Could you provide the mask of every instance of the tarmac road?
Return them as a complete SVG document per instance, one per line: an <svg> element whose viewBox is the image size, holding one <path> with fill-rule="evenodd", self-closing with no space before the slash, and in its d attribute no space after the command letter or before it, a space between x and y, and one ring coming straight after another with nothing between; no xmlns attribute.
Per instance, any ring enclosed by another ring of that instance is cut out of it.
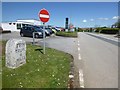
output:
<svg viewBox="0 0 120 90"><path fill-rule="evenodd" d="M78 38L80 42L80 49L81 49L80 51L83 63L82 70L83 68L84 76L84 83L86 88L118 88L118 46L115 45L105 41L92 36L88 35L85 33L78 33Z"/></svg>
<svg viewBox="0 0 120 90"><path fill-rule="evenodd" d="M10 33L0 34L0 38L1 36L0 40L8 40L13 38L17 39L21 39L25 40L25 41L30 43L31 42L32 43L33 42L33 38L31 37L21 37L19 32L12 32ZM43 39L41 38L37 39L36 40L37 43L39 41Z"/></svg>

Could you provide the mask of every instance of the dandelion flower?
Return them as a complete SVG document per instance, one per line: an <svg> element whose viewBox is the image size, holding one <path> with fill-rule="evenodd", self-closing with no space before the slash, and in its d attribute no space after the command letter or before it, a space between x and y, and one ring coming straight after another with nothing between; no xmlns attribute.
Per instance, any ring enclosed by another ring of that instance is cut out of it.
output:
<svg viewBox="0 0 120 90"><path fill-rule="evenodd" d="M54 75L51 76L54 77Z"/></svg>
<svg viewBox="0 0 120 90"><path fill-rule="evenodd" d="M38 70L39 72L39 69Z"/></svg>

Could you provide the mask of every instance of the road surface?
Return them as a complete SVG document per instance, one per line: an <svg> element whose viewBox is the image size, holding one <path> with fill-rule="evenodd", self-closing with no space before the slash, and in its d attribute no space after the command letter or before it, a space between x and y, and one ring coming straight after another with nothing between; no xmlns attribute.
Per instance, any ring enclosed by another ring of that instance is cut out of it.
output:
<svg viewBox="0 0 120 90"><path fill-rule="evenodd" d="M7 40L12 39L12 38L25 40L27 43L30 42L28 43L33 42L33 38L31 37L21 37L19 32L12 32L10 33L0 34L0 38L1 36L0 40ZM39 41L43 39L41 38L37 39L36 40L37 43Z"/></svg>
<svg viewBox="0 0 120 90"><path fill-rule="evenodd" d="M89 35L85 33L78 33L78 38L80 45L80 50L82 61L82 67L81 67L83 71L84 77L84 84L86 88L118 88L118 46L115 45L105 41Z"/></svg>

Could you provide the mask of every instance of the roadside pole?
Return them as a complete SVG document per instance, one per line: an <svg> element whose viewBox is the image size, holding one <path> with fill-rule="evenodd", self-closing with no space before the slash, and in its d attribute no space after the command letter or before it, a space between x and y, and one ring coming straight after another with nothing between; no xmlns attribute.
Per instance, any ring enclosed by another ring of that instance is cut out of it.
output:
<svg viewBox="0 0 120 90"><path fill-rule="evenodd" d="M35 41L34 32L33 33L33 45L35 45Z"/></svg>
<svg viewBox="0 0 120 90"><path fill-rule="evenodd" d="M45 55L45 23L43 23L43 52Z"/></svg>

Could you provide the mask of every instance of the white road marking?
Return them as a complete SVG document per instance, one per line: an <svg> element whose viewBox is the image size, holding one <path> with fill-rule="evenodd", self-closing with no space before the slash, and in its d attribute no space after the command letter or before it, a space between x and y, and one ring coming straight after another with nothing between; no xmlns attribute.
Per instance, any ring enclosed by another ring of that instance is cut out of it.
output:
<svg viewBox="0 0 120 90"><path fill-rule="evenodd" d="M49 18L49 15L40 14L40 17L45 18Z"/></svg>
<svg viewBox="0 0 120 90"><path fill-rule="evenodd" d="M84 88L84 80L83 76L83 72L80 68L79 73L79 79L80 87L83 88Z"/></svg>
<svg viewBox="0 0 120 90"><path fill-rule="evenodd" d="M80 48L78 46L78 51L80 51Z"/></svg>
<svg viewBox="0 0 120 90"><path fill-rule="evenodd" d="M79 53L78 58L80 61L81 59L81 55Z"/></svg>
<svg viewBox="0 0 120 90"><path fill-rule="evenodd" d="M79 80L80 88L84 88L84 82L83 73L82 69L79 69ZM80 53L80 46L79 48L80 45L78 40L78 51L79 55L78 53L78 59L81 60L82 59Z"/></svg>

